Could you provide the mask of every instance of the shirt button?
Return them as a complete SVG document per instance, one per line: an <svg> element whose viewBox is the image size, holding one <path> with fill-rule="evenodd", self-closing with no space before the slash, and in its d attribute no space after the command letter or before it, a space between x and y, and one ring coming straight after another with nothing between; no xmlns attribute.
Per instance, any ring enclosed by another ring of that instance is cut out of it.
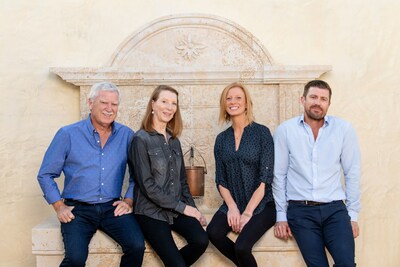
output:
<svg viewBox="0 0 400 267"><path fill-rule="evenodd" d="M102 156L104 156L104 153L101 153Z"/></svg>
<svg viewBox="0 0 400 267"><path fill-rule="evenodd" d="M105 183L101 183L102 187L104 184Z"/></svg>
<svg viewBox="0 0 400 267"><path fill-rule="evenodd" d="M172 185L174 185L173 181L171 184Z"/></svg>
<svg viewBox="0 0 400 267"><path fill-rule="evenodd" d="M97 143L99 143L99 140L97 140Z"/></svg>
<svg viewBox="0 0 400 267"><path fill-rule="evenodd" d="M101 169L104 170L104 168Z"/></svg>

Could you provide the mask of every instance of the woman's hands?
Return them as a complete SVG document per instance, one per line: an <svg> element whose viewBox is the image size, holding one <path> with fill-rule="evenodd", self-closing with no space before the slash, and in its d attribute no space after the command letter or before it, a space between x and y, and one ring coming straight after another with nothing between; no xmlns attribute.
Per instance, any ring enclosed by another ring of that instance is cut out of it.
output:
<svg viewBox="0 0 400 267"><path fill-rule="evenodd" d="M131 199L125 198L127 199L115 201L113 204L116 208L114 212L114 215L117 216L121 216L127 214L129 214L133 212L133 200Z"/></svg>
<svg viewBox="0 0 400 267"><path fill-rule="evenodd" d="M241 215L240 220L240 224L239 229L240 227L240 233L244 227L250 220L252 216L251 214L244 212Z"/></svg>
<svg viewBox="0 0 400 267"><path fill-rule="evenodd" d="M240 233L244 227L250 220L252 216L251 214L244 212L243 211L242 215L236 206L228 209L227 217L228 223L228 225L232 228L233 232L238 233Z"/></svg>
<svg viewBox="0 0 400 267"><path fill-rule="evenodd" d="M239 233L241 229L240 230L240 225L241 215L239 210L236 205L233 207L229 207L228 209L227 216L228 224L232 229L235 233Z"/></svg>
<svg viewBox="0 0 400 267"><path fill-rule="evenodd" d="M196 208L189 205L186 205L186 206L183 212L184 215L196 218L200 223L202 226L206 226L207 224L207 222L205 216Z"/></svg>

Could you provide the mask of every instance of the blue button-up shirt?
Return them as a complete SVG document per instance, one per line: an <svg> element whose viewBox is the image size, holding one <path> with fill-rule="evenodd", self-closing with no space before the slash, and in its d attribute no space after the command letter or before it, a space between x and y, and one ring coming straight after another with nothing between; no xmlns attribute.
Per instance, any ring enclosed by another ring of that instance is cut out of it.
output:
<svg viewBox="0 0 400 267"><path fill-rule="evenodd" d="M112 132L103 148L101 146L100 136L93 126L89 116L87 119L61 128L56 134L53 140L45 153L43 161L37 177L47 202L51 204L63 198L72 199L88 203L103 203L120 197L127 164L127 158L128 148L132 139L134 132L129 128L116 122L112 124ZM61 195L54 179L60 176L63 171L65 178L64 185L64 189ZM131 177L125 197L129 198L133 198L133 191L134 183Z"/></svg>
<svg viewBox="0 0 400 267"><path fill-rule="evenodd" d="M304 120L304 115L289 120L281 124L277 129L274 135L275 149L275 161L273 187L273 193L277 210L277 221L286 221L287 200L308 200L322 202L328 202L336 200L345 200L349 215L352 221L357 221L358 214L361 207L360 202L360 152L356 134L350 123L336 117L325 116L324 126L319 129L316 141L311 128ZM344 189L341 179L343 173L345 187Z"/></svg>

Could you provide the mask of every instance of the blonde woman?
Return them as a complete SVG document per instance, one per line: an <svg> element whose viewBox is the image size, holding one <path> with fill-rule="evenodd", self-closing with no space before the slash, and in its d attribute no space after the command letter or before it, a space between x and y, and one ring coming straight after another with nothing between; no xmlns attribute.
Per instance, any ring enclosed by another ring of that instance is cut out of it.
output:
<svg viewBox="0 0 400 267"><path fill-rule="evenodd" d="M274 152L273 140L268 128L255 122L252 109L252 102L248 91L245 86L239 83L232 83L223 90L220 99L220 122L230 122L231 126L216 137L214 151L216 166L216 184L220 194L224 201L222 205L213 217L207 229L210 241L219 251L237 266L257 266L257 262L251 252L253 246L269 228L274 225L276 218L276 212L272 194L271 185L273 178ZM238 233L236 242L231 241L226 235L231 231Z"/></svg>

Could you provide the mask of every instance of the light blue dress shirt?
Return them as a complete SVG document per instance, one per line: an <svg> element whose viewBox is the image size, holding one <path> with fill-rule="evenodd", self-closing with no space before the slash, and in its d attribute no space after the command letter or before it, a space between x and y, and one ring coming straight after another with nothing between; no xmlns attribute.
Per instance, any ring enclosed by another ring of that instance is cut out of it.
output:
<svg viewBox="0 0 400 267"><path fill-rule="evenodd" d="M315 141L310 125L304 122L304 115L287 120L279 126L274 134L275 154L274 178L272 187L277 210L277 221L287 221L286 214L288 200L305 200L321 202L330 202L336 200L345 200L349 215L352 221L357 221L359 211L361 207L360 200L360 152L356 134L350 123L334 116L325 116L324 126L319 129L318 135ZM344 185L342 181L342 173L344 178Z"/></svg>
<svg viewBox="0 0 400 267"><path fill-rule="evenodd" d="M47 202L51 204L63 198L67 198L89 203L103 203L120 197L127 164L128 148L133 137L134 132L129 128L116 122L112 124L112 132L103 148L101 147L100 136L93 126L89 116L87 119L61 128L56 134L46 152L40 169L37 177ZM61 195L54 179L60 176L61 172L65 172L64 189ZM125 197L133 199L133 191L134 183L131 177Z"/></svg>

